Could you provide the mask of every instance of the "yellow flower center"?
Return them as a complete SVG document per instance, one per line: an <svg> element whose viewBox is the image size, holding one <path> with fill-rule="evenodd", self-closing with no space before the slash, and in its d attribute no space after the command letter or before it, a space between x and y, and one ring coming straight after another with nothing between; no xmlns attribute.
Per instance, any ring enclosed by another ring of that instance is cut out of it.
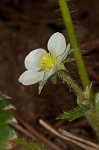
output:
<svg viewBox="0 0 99 150"><path fill-rule="evenodd" d="M44 53L41 57L40 62L41 68L42 68L44 72L49 71L57 64L57 58L53 56L49 53L45 54Z"/></svg>

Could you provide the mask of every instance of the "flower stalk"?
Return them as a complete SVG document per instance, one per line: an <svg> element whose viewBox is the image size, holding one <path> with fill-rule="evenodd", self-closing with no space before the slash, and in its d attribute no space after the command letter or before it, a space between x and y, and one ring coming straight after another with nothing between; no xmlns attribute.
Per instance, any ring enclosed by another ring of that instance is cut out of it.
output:
<svg viewBox="0 0 99 150"><path fill-rule="evenodd" d="M77 94L80 98L81 99L85 100L84 93L83 92L75 82L67 75L65 75L67 74L62 71L59 71L58 73L59 77L60 77L69 84L72 88Z"/></svg>

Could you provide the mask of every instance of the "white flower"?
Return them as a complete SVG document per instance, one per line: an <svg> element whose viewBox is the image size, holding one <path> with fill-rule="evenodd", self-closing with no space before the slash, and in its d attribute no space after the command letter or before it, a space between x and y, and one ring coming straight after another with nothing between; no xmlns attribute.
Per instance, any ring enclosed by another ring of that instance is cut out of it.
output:
<svg viewBox="0 0 99 150"><path fill-rule="evenodd" d="M26 56L25 61L25 66L27 70L19 77L19 82L20 82L24 85L31 85L41 81L41 88L49 77L56 72L56 71L61 70L62 63L63 61L67 56L69 52L70 46L70 44L67 45L67 48L66 46L66 42L65 38L62 33L56 32L58 33L54 33L50 38L47 45L49 53L48 53L43 49L40 48L32 51Z"/></svg>

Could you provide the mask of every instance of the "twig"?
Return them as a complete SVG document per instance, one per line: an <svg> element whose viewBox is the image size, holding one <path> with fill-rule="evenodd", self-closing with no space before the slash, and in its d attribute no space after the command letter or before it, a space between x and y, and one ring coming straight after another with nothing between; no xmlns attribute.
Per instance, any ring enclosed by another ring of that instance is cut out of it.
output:
<svg viewBox="0 0 99 150"><path fill-rule="evenodd" d="M43 135L40 133L39 132L39 131L30 125L26 122L19 116L17 114L15 110L10 110L10 111L22 125L32 134L35 139L40 141L41 142L46 146L49 146L51 149L56 150L62 150L62 149L49 140Z"/></svg>
<svg viewBox="0 0 99 150"><path fill-rule="evenodd" d="M60 129L58 130L62 133L61 134L67 137L69 137L76 140L81 142L86 143L86 144L96 148L99 149L99 146L96 144L90 141L86 140L83 139L72 134L62 129Z"/></svg>
<svg viewBox="0 0 99 150"><path fill-rule="evenodd" d="M18 124L14 122L11 122L9 125L15 129L19 131L29 137L33 139L35 137L33 135L21 126Z"/></svg>
<svg viewBox="0 0 99 150"><path fill-rule="evenodd" d="M70 141L70 142L74 143L74 144L79 146L87 150L90 150L88 149L92 150L98 150L99 149L99 145L98 147L97 145L98 149L96 147L96 145L92 147L93 146L87 145L90 143L84 143L84 144L73 139L72 139L69 137L63 135L57 131L51 126L47 123L41 119L40 118L39 122L42 126L55 135L64 140Z"/></svg>

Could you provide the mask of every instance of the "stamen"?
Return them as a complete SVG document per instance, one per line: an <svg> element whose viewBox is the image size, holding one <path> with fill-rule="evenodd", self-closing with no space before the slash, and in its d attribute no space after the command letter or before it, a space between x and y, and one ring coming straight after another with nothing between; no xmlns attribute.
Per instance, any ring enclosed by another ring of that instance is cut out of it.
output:
<svg viewBox="0 0 99 150"><path fill-rule="evenodd" d="M57 63L57 58L53 56L49 53L45 54L44 53L41 57L40 62L41 68L42 68L44 72L50 71Z"/></svg>

